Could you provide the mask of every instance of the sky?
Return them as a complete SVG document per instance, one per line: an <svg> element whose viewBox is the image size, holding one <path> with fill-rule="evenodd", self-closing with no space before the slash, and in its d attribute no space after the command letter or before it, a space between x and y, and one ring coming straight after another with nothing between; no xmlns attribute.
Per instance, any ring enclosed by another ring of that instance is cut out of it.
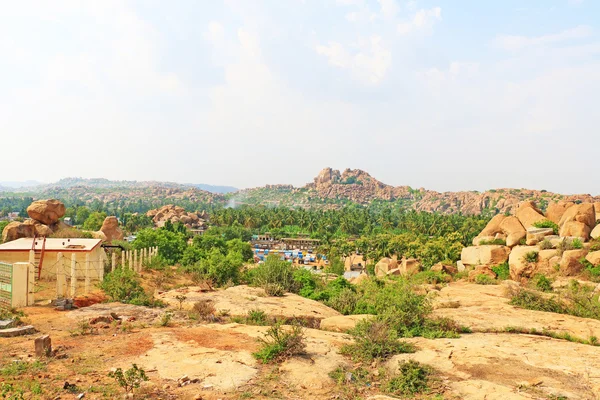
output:
<svg viewBox="0 0 600 400"><path fill-rule="evenodd" d="M251 187L280 183L305 185L324 167L362 169L386 183L441 191L480 190L505 187L543 189L559 192L600 194L600 181L597 177L600 136L600 1L584 0L430 0L203 0L157 1L4 0L0 9L0 144L2 163L0 181L34 180L48 183L66 177L175 181Z"/></svg>

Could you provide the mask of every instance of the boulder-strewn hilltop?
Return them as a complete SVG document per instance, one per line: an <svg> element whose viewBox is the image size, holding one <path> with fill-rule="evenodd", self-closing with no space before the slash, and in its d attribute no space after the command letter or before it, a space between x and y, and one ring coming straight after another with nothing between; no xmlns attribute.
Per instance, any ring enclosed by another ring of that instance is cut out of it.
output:
<svg viewBox="0 0 600 400"><path fill-rule="evenodd" d="M145 214L152 219L156 227L163 227L167 221L169 221L174 224L180 222L185 225L189 229L202 229L206 227L206 220L208 219L208 215L204 212L188 212L182 207L171 205L166 205L157 209L150 210Z"/></svg>

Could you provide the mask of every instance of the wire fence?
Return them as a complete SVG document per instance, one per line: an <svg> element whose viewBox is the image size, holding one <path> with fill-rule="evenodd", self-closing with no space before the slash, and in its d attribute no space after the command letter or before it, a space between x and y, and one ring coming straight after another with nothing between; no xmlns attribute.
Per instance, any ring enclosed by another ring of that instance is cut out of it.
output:
<svg viewBox="0 0 600 400"><path fill-rule="evenodd" d="M13 268L11 264L4 263L0 262L0 309L10 309L12 306L12 290L13 284L12 280Z"/></svg>

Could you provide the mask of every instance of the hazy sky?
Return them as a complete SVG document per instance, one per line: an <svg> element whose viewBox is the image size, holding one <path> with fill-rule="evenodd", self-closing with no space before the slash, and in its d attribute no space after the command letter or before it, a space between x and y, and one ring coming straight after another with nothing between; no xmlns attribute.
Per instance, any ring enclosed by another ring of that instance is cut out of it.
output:
<svg viewBox="0 0 600 400"><path fill-rule="evenodd" d="M98 1L18 1L2 0L0 10L0 143L2 163L0 181L33 179L48 182L71 176L206 183L249 187L273 183L305 184L324 167L364 169L386 183L445 191L502 187L526 187L572 193L600 194L600 1L585 0L419 1L380 0Z"/></svg>

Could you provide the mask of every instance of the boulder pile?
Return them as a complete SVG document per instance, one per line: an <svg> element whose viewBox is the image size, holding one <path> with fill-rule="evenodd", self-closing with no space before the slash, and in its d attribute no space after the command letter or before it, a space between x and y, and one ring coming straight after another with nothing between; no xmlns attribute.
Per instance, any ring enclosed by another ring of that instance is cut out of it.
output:
<svg viewBox="0 0 600 400"><path fill-rule="evenodd" d="M167 221L169 221L174 224L180 222L185 225L189 229L201 229L205 228L208 215L204 212L200 213L196 212L187 212L183 207L172 205L165 205L165 206L152 210L148 211L146 215L152 219L156 227L163 227Z"/></svg>
<svg viewBox="0 0 600 400"><path fill-rule="evenodd" d="M27 213L30 218L22 222L15 221L8 224L2 232L2 241L7 242L22 238L47 237L62 230L71 230L73 229L60 220L65 214L66 209L64 204L58 200L53 199L34 201L27 209ZM99 232L91 232L93 236L109 242L115 239L119 240L123 239L123 233L118 226L118 221L116 217L107 217L104 222Z"/></svg>
<svg viewBox="0 0 600 400"><path fill-rule="evenodd" d="M407 258L403 257L401 260L397 260L397 256L392 258L384 257L375 265L375 275L378 277L382 277L390 275L399 275L406 276L414 274L421 270L421 265L419 261L415 259L411 258Z"/></svg>
<svg viewBox="0 0 600 400"><path fill-rule="evenodd" d="M564 201L549 203L545 214L531 200L520 203L513 216L496 215L473 241L473 245L462 250L460 264L472 270L472 276L477 275L476 271L489 274L492 266L508 262L511 279L521 282L539 273L547 275L558 274L566 276L579 275L585 268L586 260L594 265L600 264L600 240L597 244L594 240L600 238L600 224L596 224L600 217L600 203L576 203Z"/></svg>

